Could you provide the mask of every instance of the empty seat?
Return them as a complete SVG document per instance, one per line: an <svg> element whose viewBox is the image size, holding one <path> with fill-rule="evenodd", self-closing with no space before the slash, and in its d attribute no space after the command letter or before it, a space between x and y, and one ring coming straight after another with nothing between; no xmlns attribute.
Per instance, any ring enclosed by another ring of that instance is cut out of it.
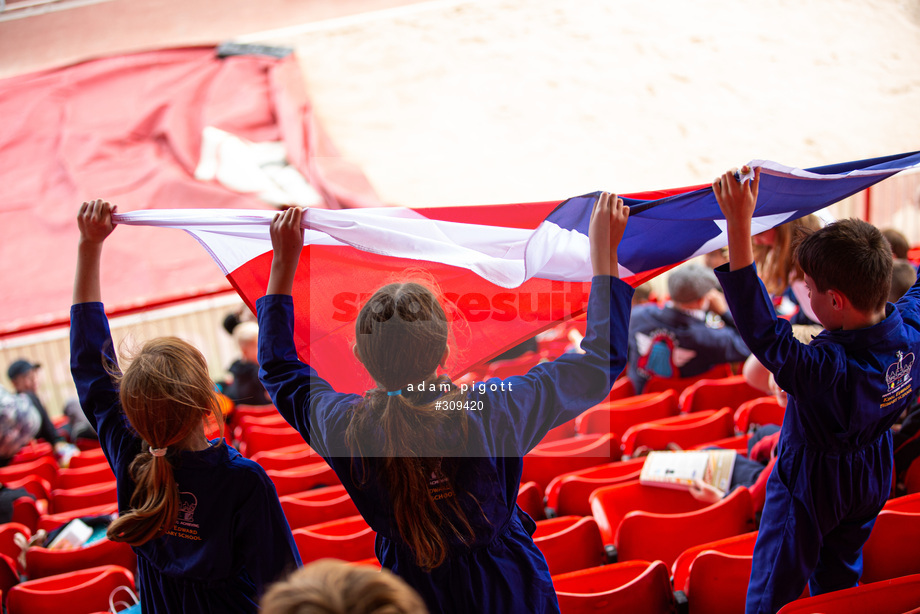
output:
<svg viewBox="0 0 920 614"><path fill-rule="evenodd" d="M755 426L762 426L766 424L773 424L781 426L784 418L785 408L774 396L756 398L743 402L735 410L734 416L735 430L740 433L747 433Z"/></svg>
<svg viewBox="0 0 920 614"><path fill-rule="evenodd" d="M719 501L701 509L679 513L659 513L643 510L628 512L619 525L614 544L617 548L618 560L661 560L670 566L684 550L692 546L722 538L743 534L754 530L754 511L750 492L741 486Z"/></svg>
<svg viewBox="0 0 920 614"><path fill-rule="evenodd" d="M68 467L74 469L97 465L100 463L106 463L107 461L101 448L96 448L89 450L83 451L79 454L71 457Z"/></svg>
<svg viewBox="0 0 920 614"><path fill-rule="evenodd" d="M600 612L623 612L647 614L671 614L677 610L668 575L667 567L661 562L629 561L552 576L562 614L594 614Z"/></svg>
<svg viewBox="0 0 920 614"><path fill-rule="evenodd" d="M546 518L544 507L544 498L543 489L535 482L532 481L521 484L517 498L517 503L519 507L535 520L542 520Z"/></svg>
<svg viewBox="0 0 920 614"><path fill-rule="evenodd" d="M514 358L503 360L498 360L490 363L484 379L496 378L503 379L517 375L522 375L548 357L538 352L531 351Z"/></svg>
<svg viewBox="0 0 920 614"><path fill-rule="evenodd" d="M550 430L543 438L540 442L540 445L574 437L578 434L576 427L576 419L572 419Z"/></svg>
<svg viewBox="0 0 920 614"><path fill-rule="evenodd" d="M861 582L876 582L906 575L920 574L920 549L914 545L920 543L920 512L898 511L891 509L883 509L879 514L870 535L863 548L863 571Z"/></svg>
<svg viewBox="0 0 920 614"><path fill-rule="evenodd" d="M546 507L556 515L578 515L583 516L592 515L588 497L595 490L601 487L638 480L645 458L641 458L604 464L560 475L552 480L546 490Z"/></svg>
<svg viewBox="0 0 920 614"><path fill-rule="evenodd" d="M84 508L102 505L109 503L117 503L116 488L116 483L114 479L109 482L98 483L92 485L68 489L56 489L51 492L50 512L55 514Z"/></svg>
<svg viewBox="0 0 920 614"><path fill-rule="evenodd" d="M690 567L694 559L703 552L709 550L731 555L752 556L758 532L753 531L746 533L703 543L691 547L683 551L672 565L672 582L675 590L686 591Z"/></svg>
<svg viewBox="0 0 920 614"><path fill-rule="evenodd" d="M297 430L288 425L280 426L267 426L251 425L244 428L241 434L238 448L241 453L248 458L261 451L272 450L303 443L304 439Z"/></svg>
<svg viewBox="0 0 920 614"><path fill-rule="evenodd" d="M912 462L907 471L905 477L905 485L906 493L909 494L920 493L920 458L917 458Z"/></svg>
<svg viewBox="0 0 920 614"><path fill-rule="evenodd" d="M50 484L52 488L56 486L57 475L59 471L57 463L52 456L44 456L28 462L8 465L4 467L0 467L0 483L6 483L33 476L46 480Z"/></svg>
<svg viewBox="0 0 920 614"><path fill-rule="evenodd" d="M109 611L109 597L115 589L126 586L134 590L134 577L128 570L117 566L104 566L23 582L10 589L7 599L8 614L58 614L65 612L76 614Z"/></svg>
<svg viewBox="0 0 920 614"><path fill-rule="evenodd" d="M376 534L360 515L292 530L303 564L324 558L333 558L348 561L359 561L376 556L374 547Z"/></svg>
<svg viewBox="0 0 920 614"><path fill-rule="evenodd" d="M732 411L727 407L720 410L704 410L689 414L656 420L633 426L623 434L622 447L624 455L631 456L640 448L647 448L653 450L666 450L669 444L675 444L683 449L729 437L734 436Z"/></svg>
<svg viewBox="0 0 920 614"><path fill-rule="evenodd" d="M278 495L287 495L320 487L337 485L341 483L334 471L325 461L321 460L299 468L280 470L265 470L268 476L274 484Z"/></svg>
<svg viewBox="0 0 920 614"><path fill-rule="evenodd" d="M763 392L749 385L743 375L733 375L733 376L717 379L702 379L688 387L680 394L680 408L684 413L728 407L734 410L746 401L764 396Z"/></svg>
<svg viewBox="0 0 920 614"><path fill-rule="evenodd" d="M597 522L605 544L614 544L618 527L625 516L632 511L643 510L658 513L682 513L695 511L704 508L707 504L696 499L686 491L643 485L637 482L621 484L599 488L592 493L589 500L592 513Z"/></svg>
<svg viewBox="0 0 920 614"><path fill-rule="evenodd" d="M136 556L133 550L128 544L121 542L114 542L104 538L89 545L80 548L64 550L51 550L43 547L33 546L26 553L26 574L31 579L40 578L95 567L107 565L117 565L129 570L133 573L136 568Z"/></svg>
<svg viewBox="0 0 920 614"><path fill-rule="evenodd" d="M743 614L745 609L746 595L752 567L752 555L735 555L708 550L696 556L690 567L686 591L690 614Z"/></svg>
<svg viewBox="0 0 920 614"><path fill-rule="evenodd" d="M534 542L544 555L551 574L555 575L576 570L603 565L607 560L603 542L595 520L591 517L567 516L538 522L536 531L533 536Z"/></svg>
<svg viewBox="0 0 920 614"><path fill-rule="evenodd" d="M117 503L108 503L86 508L79 508L64 512L53 514L42 514L36 523L36 529L42 529L46 531L50 531L76 518L113 514L117 513Z"/></svg>
<svg viewBox="0 0 920 614"><path fill-rule="evenodd" d="M681 378L653 378L648 381L643 389L643 393L659 392L665 390L674 390L679 394L683 392L688 387L704 379L719 379L733 376L731 365L727 364L721 364L715 366L705 373L696 376Z"/></svg>
<svg viewBox="0 0 920 614"><path fill-rule="evenodd" d="M832 612L836 614L903 614L909 611L915 611L920 603L920 575L911 575L878 582L862 584L856 587L805 598L789 603L780 610L778 614L809 614L817 612Z"/></svg>
<svg viewBox="0 0 920 614"><path fill-rule="evenodd" d="M582 434L595 433L625 433L627 429L634 425L658 419L678 415L678 395L673 389L658 393L643 394L624 399L603 403L588 410L578 417L576 425L577 431Z"/></svg>
<svg viewBox="0 0 920 614"><path fill-rule="evenodd" d="M84 467L61 469L58 474L57 488L68 489L93 485L114 480L115 476L108 463L103 460L102 462Z"/></svg>
<svg viewBox="0 0 920 614"><path fill-rule="evenodd" d="M281 470L301 467L321 461L322 459L312 448L301 439L299 443L281 448L254 453L251 459L266 469Z"/></svg>
<svg viewBox="0 0 920 614"><path fill-rule="evenodd" d="M358 511L350 496L342 485L318 488L290 495L281 496L280 501L285 516L292 529L306 527L312 525L357 515Z"/></svg>
<svg viewBox="0 0 920 614"><path fill-rule="evenodd" d="M899 497L891 498L887 500L883 508L885 510L916 513L920 513L920 493L914 493Z"/></svg>
<svg viewBox="0 0 920 614"><path fill-rule="evenodd" d="M617 460L620 456L618 440L615 434L608 433L600 435L585 435L540 445L524 456L522 482L534 481L538 483L542 489L546 488L553 478L561 474Z"/></svg>

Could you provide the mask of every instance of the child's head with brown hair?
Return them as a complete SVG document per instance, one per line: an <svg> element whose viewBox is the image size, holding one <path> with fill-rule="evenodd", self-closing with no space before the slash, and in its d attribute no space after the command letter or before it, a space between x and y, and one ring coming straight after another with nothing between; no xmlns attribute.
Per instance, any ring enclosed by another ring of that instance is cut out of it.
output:
<svg viewBox="0 0 920 614"><path fill-rule="evenodd" d="M887 302L891 283L893 260L889 243L875 226L854 218L849 218L832 223L816 231L807 234L798 242L795 253L797 262L812 283L811 291L813 307L815 300L814 292L824 293L835 291L844 294L854 309L867 314L881 312Z"/></svg>
<svg viewBox="0 0 920 614"><path fill-rule="evenodd" d="M176 450L203 449L208 445L204 435L204 423L210 414L222 425L222 418L204 356L193 345L174 337L161 337L146 342L132 359L122 375L113 374L118 383L121 405L132 427L148 447L136 456L129 469L136 486L131 498L131 510L123 514L108 527L108 538L114 541L122 541L137 546L163 534L174 526L178 513L178 488L174 478L171 456Z"/></svg>
<svg viewBox="0 0 920 614"><path fill-rule="evenodd" d="M268 589L261 601L261 613L266 614L428 614L427 610L420 596L403 580L388 570L353 564L331 559L323 559L309 564L295 571L286 579L278 582Z"/></svg>
<svg viewBox="0 0 920 614"><path fill-rule="evenodd" d="M448 356L449 323L445 312L433 291L420 283L390 283L379 289L362 308L357 316L355 354L378 385L356 408L347 431L348 442L358 457L379 457L379 472L389 494L395 521L401 535L423 569L432 569L446 560L449 534L462 543L474 539L473 531L453 491L452 468L455 464L440 462L443 457L461 456L467 433L467 412L439 411L436 403L459 399L463 393L445 377L437 378L437 369ZM452 496L433 495L430 489L432 474L437 475ZM452 510L452 515L445 515L442 505ZM432 385L441 396L431 394Z"/></svg>
<svg viewBox="0 0 920 614"><path fill-rule="evenodd" d="M894 258L903 260L907 259L910 246L909 241L903 233L893 228L887 228L880 231L890 245Z"/></svg>

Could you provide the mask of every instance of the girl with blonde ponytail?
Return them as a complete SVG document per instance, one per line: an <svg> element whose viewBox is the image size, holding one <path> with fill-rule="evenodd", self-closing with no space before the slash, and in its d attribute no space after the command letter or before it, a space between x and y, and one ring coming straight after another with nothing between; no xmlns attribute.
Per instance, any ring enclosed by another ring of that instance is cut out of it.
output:
<svg viewBox="0 0 920 614"><path fill-rule="evenodd" d="M594 274L588 306L588 328L581 354L570 354L532 368L527 374L463 390L437 374L448 358L449 321L434 292L419 283L385 284L363 306L356 319L354 353L377 385L364 395L337 393L314 369L298 360L294 340L293 280L303 245L302 212L295 207L277 215L270 226L274 252L266 296L258 300L260 377L280 413L334 469L366 521L377 533L376 551L379 561L419 592L430 612L452 613L489 612L518 613L559 612L559 608L546 561L531 539L536 524L515 504L522 473L522 457L552 429L603 400L626 363L627 332L632 289L617 278L617 250L629 213L618 197L605 193L598 196L589 224L590 254Z"/></svg>
<svg viewBox="0 0 920 614"><path fill-rule="evenodd" d="M205 612L257 612L262 591L301 563L273 484L259 465L243 458L221 438L210 441L205 437L205 423L212 416L223 429L221 414L204 356L189 343L174 337L156 338L145 343L120 373L101 299L100 268L102 243L113 230L113 207L103 200L83 203L78 216L80 238L71 321L71 368L83 411L98 434L100 443L116 478L119 515L108 528L108 539L130 543L137 555L137 581L144 613Z"/></svg>

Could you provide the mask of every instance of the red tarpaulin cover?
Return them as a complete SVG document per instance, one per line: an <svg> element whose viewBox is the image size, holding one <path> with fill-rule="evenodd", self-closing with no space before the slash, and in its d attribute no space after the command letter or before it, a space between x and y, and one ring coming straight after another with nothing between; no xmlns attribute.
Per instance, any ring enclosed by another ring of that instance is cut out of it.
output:
<svg viewBox="0 0 920 614"><path fill-rule="evenodd" d="M67 323L78 234L75 219L81 201L104 197L124 211L166 208L219 208L256 209L269 207L255 196L234 192L217 183L195 180L204 127L215 127L251 141L283 141L289 162L301 172L331 208L380 205L362 173L340 158L314 121L297 62L292 55L282 60L260 56L217 57L213 47L165 50L97 60L65 68L0 80L0 284L4 299L0 304L0 336ZM231 287L217 267L191 237L181 232L141 228L114 234L105 247L102 282L108 311L116 313L227 290Z"/></svg>

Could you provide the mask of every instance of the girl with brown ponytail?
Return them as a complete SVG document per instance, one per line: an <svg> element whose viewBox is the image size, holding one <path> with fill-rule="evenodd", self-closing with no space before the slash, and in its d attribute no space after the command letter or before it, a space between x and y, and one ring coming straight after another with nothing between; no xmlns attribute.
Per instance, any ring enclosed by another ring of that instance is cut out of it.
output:
<svg viewBox="0 0 920 614"><path fill-rule="evenodd" d="M213 384L203 355L189 343L174 337L157 338L143 344L122 374L119 370L101 298L100 267L102 243L113 230L114 207L102 200L83 203L77 219L81 234L71 316L71 369L83 410L97 433L105 455L116 476L119 516L108 528L108 539L130 543L137 555L137 578L143 612L257 612L262 590L300 564L298 553L272 483L261 468L225 444L223 438L207 441L204 428L209 415L222 424Z"/></svg>
<svg viewBox="0 0 920 614"><path fill-rule="evenodd" d="M357 318L354 352L377 385L364 396L338 393L309 366L298 360L293 338L293 280L303 245L302 212L294 207L278 215L272 222L273 261L266 296L258 300L260 378L280 412L333 467L367 522L377 533L376 551L379 561L418 591L431 612L519 612L523 613L558 612L558 605L545 559L532 541L534 522L515 505L522 472L522 458L550 429L569 420L604 399L625 364L631 288L617 278L617 250L629 213L620 198L603 192L596 201L589 226L590 252L594 276L588 306L588 328L581 354L569 354L531 369L527 374L463 391L436 373L448 356L449 321L434 292L419 283L385 284L363 306Z"/></svg>

